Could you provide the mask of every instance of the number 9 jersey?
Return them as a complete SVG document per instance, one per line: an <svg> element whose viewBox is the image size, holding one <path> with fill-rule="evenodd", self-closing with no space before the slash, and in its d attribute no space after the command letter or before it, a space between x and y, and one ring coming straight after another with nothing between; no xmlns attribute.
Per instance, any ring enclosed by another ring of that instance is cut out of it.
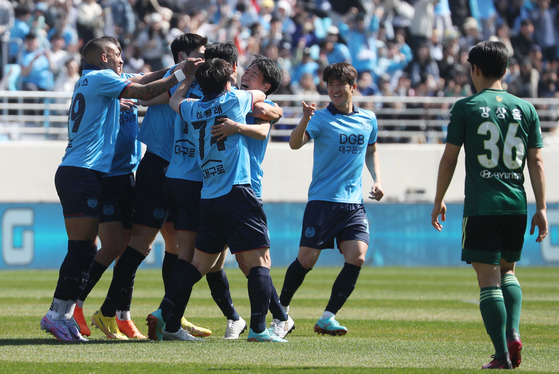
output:
<svg viewBox="0 0 559 374"><path fill-rule="evenodd" d="M527 214L526 194L524 188L524 171L528 148L543 148L539 119L536 110L532 104L502 90L486 89L477 94L457 101L452 108L446 142L458 146L464 144L466 163L464 217L482 215Z"/></svg>
<svg viewBox="0 0 559 374"><path fill-rule="evenodd" d="M86 168L106 173L110 170L115 149L115 145L119 126L119 119L120 107L119 100L124 90L132 82L119 76L113 70L104 69L102 70L84 70L82 76L76 83L69 112L68 127L68 143L65 154L62 160L61 166L70 166Z"/></svg>

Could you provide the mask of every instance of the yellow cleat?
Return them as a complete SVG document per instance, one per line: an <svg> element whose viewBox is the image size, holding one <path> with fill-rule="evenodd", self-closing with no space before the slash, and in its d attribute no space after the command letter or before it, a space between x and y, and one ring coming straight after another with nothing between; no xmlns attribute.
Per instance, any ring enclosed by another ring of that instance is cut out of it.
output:
<svg viewBox="0 0 559 374"><path fill-rule="evenodd" d="M147 339L147 337L140 332L137 328L132 320L129 320L123 321L116 318L116 323L119 330L130 339Z"/></svg>
<svg viewBox="0 0 559 374"><path fill-rule="evenodd" d="M198 337L206 337L212 335L212 331L208 329L201 327L199 327L195 325L190 322L184 317L182 317L181 320L181 327L193 336Z"/></svg>
<svg viewBox="0 0 559 374"><path fill-rule="evenodd" d="M128 340L128 337L122 333L119 329L117 325L115 316L111 317L106 317L102 315L101 310L97 310L94 314L92 318L92 326L94 326L101 330L109 339L124 340Z"/></svg>

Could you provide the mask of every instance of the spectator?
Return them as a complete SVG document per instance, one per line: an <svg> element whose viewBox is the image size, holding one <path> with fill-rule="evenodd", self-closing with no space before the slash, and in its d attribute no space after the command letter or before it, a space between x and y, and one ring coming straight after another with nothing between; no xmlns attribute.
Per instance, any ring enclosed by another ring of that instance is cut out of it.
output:
<svg viewBox="0 0 559 374"><path fill-rule="evenodd" d="M39 45L39 40L37 36L33 34L28 34L24 40L25 49L24 50L19 61L22 68L21 73L21 89L27 91L45 91L51 89L53 82L52 63L50 59L50 50L41 49Z"/></svg>
<svg viewBox="0 0 559 374"><path fill-rule="evenodd" d="M488 40L490 36L495 35L496 27L496 23L497 13L493 1L483 0L476 0L472 2L476 9L472 10L472 14L478 13L476 19L479 18L479 22L481 23L482 37L483 40Z"/></svg>
<svg viewBox="0 0 559 374"><path fill-rule="evenodd" d="M435 27L435 20L434 5L440 0L419 0L414 4L415 12L409 28L410 39L409 44L413 51L414 50L424 43L429 42L431 39L433 31Z"/></svg>
<svg viewBox="0 0 559 374"><path fill-rule="evenodd" d="M416 57L412 61L409 66L409 74L411 81L412 87L416 88L419 83L428 81L428 77L431 76L435 81L440 78L438 66L436 62L431 59L429 52L429 45L426 43L421 44L417 50Z"/></svg>
<svg viewBox="0 0 559 374"><path fill-rule="evenodd" d="M131 5L131 0L110 0L109 4L113 22L114 32L110 35L116 35L120 43L123 48L131 43L136 27L136 17Z"/></svg>
<svg viewBox="0 0 559 374"><path fill-rule="evenodd" d="M53 35L50 40L50 58L54 80L60 74L64 67L65 62L69 59L70 55L67 50L64 49L65 45L65 41L61 35ZM72 90L69 91L72 92Z"/></svg>
<svg viewBox="0 0 559 374"><path fill-rule="evenodd" d="M473 17L468 17L462 26L463 31L463 35L459 39L459 45L461 49L469 50L473 46L480 42L482 37L480 32L480 28L477 20Z"/></svg>
<svg viewBox="0 0 559 374"><path fill-rule="evenodd" d="M557 24L556 26L558 12L556 7L550 7L550 0L536 0L535 3L536 7L532 11L531 16L534 27L534 38L538 43L542 50L543 60L547 62L557 60Z"/></svg>
<svg viewBox="0 0 559 374"><path fill-rule="evenodd" d="M50 28L47 34L47 38L50 40L54 35L60 35L64 40L64 49L71 54L78 53L80 45L76 28L71 25L69 17L67 14L62 14L56 21L53 27Z"/></svg>
<svg viewBox="0 0 559 374"><path fill-rule="evenodd" d="M82 44L86 44L89 40L103 36L103 30L105 23L105 18L103 8L94 0L84 0L78 5L77 26L77 31L79 39L81 39Z"/></svg>
<svg viewBox="0 0 559 374"><path fill-rule="evenodd" d="M343 43L339 41L339 31L337 27L331 26L328 31L327 37L319 43L320 49L320 54L323 61L324 65L328 65L341 62L351 64L351 55L349 50L347 46Z"/></svg>
<svg viewBox="0 0 559 374"><path fill-rule="evenodd" d="M11 41L9 47L9 62L14 63L17 61L19 53L23 50L23 40L29 33L31 29L28 23L31 17L31 12L30 8L26 5L20 5L14 10L15 17L12 30L11 28L10 37Z"/></svg>
<svg viewBox="0 0 559 374"><path fill-rule="evenodd" d="M538 84L540 77L540 75L536 69L532 67L532 64L529 58L526 58L520 62L520 70L518 75L515 79L511 81L508 87L509 92L519 97L526 98L533 98L537 97L538 91Z"/></svg>
<svg viewBox="0 0 559 374"><path fill-rule="evenodd" d="M367 71L372 72L376 66L377 54L377 42L374 33L378 28L378 23L375 27L375 23L367 20L364 14L358 13L352 20L349 30L342 34L344 38L348 43L348 47L352 60L352 64L360 75L361 73Z"/></svg>
<svg viewBox="0 0 559 374"><path fill-rule="evenodd" d="M153 13L148 17L146 27L138 36L136 40L136 45L141 52L141 55L145 63L151 66L152 71L163 69L166 65L164 58L170 55L170 49L166 37L167 31L163 22L162 16L158 13Z"/></svg>
<svg viewBox="0 0 559 374"><path fill-rule="evenodd" d="M535 43L533 38L534 30L534 26L531 20L527 19L523 19L520 24L520 30L518 34L511 39L511 43L514 50L514 57L519 60L521 60L529 56L529 53Z"/></svg>
<svg viewBox="0 0 559 374"><path fill-rule="evenodd" d="M2 53L0 64L0 81L3 77L4 71L4 66L9 62L8 57L4 53L5 49L4 45L9 37L9 33L13 26L14 20L14 10L12 4L7 0L0 0L0 49Z"/></svg>

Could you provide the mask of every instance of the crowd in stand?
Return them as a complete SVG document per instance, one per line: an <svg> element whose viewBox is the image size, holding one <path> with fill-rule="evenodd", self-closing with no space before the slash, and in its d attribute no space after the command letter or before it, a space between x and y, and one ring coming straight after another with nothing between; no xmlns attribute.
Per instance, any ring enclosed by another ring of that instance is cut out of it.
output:
<svg viewBox="0 0 559 374"><path fill-rule="evenodd" d="M355 66L359 74L359 91L360 95L452 97L470 95L468 50L480 40L499 40L507 46L512 57L505 81L508 91L522 97L558 97L558 86L559 0L267 0L66 0L18 1L0 0L0 33L4 41L3 54L2 88L29 90L67 90L77 78L80 47L91 38L103 35L115 36L122 45L126 71L135 72L156 70L173 64L169 44L180 33L191 32L206 36L211 41L234 41L239 50L239 68L244 68L254 54L261 54L275 61L283 72L283 83L277 94L325 94L325 88L319 77L324 66L337 62L348 62Z"/></svg>

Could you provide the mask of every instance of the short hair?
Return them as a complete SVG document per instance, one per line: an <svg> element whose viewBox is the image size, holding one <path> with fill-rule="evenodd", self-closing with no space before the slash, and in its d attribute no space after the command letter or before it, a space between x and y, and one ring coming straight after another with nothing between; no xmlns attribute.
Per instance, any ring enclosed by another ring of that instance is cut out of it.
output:
<svg viewBox="0 0 559 374"><path fill-rule="evenodd" d="M232 66L236 64L238 59L238 50L234 43L230 42L226 42L222 43L221 42L217 42L211 44L207 46L203 57L207 60L215 58L221 59L227 62Z"/></svg>
<svg viewBox="0 0 559 374"><path fill-rule="evenodd" d="M110 39L106 37L99 37L91 40L87 42L83 49L82 55L86 62L93 65L99 65L100 59L102 53L106 53L107 49L112 45L118 48L118 46Z"/></svg>
<svg viewBox="0 0 559 374"><path fill-rule="evenodd" d="M329 65L324 69L323 76L323 81L327 84L329 80L334 79L352 85L356 83L358 75L356 69L351 65L347 63L336 63Z"/></svg>
<svg viewBox="0 0 559 374"><path fill-rule="evenodd" d="M213 58L215 59L206 60L198 67L195 73L195 78L201 89L204 95L219 93L223 91L230 80L231 75L233 72L233 68L229 62L219 58Z"/></svg>
<svg viewBox="0 0 559 374"><path fill-rule="evenodd" d="M121 45L117 38L110 36L102 36L101 38L109 41L116 45L117 47L120 51L122 50Z"/></svg>
<svg viewBox="0 0 559 374"><path fill-rule="evenodd" d="M505 45L498 41L484 41L475 45L470 51L468 55L468 61L472 66L475 65L480 68L484 77L489 78L494 78L499 79L503 77L507 68L509 60L509 53Z"/></svg>
<svg viewBox="0 0 559 374"><path fill-rule="evenodd" d="M179 52L183 52L188 55L201 46L205 46L208 42L208 38L197 34L191 33L185 33L175 38L171 43L171 49L175 64L179 62L178 56Z"/></svg>
<svg viewBox="0 0 559 374"><path fill-rule="evenodd" d="M279 68L271 59L261 56L256 56L256 58L250 63L249 67L256 66L263 76L263 82L270 84L270 88L265 92L266 95L270 95L274 93L280 86L282 82L282 74Z"/></svg>

